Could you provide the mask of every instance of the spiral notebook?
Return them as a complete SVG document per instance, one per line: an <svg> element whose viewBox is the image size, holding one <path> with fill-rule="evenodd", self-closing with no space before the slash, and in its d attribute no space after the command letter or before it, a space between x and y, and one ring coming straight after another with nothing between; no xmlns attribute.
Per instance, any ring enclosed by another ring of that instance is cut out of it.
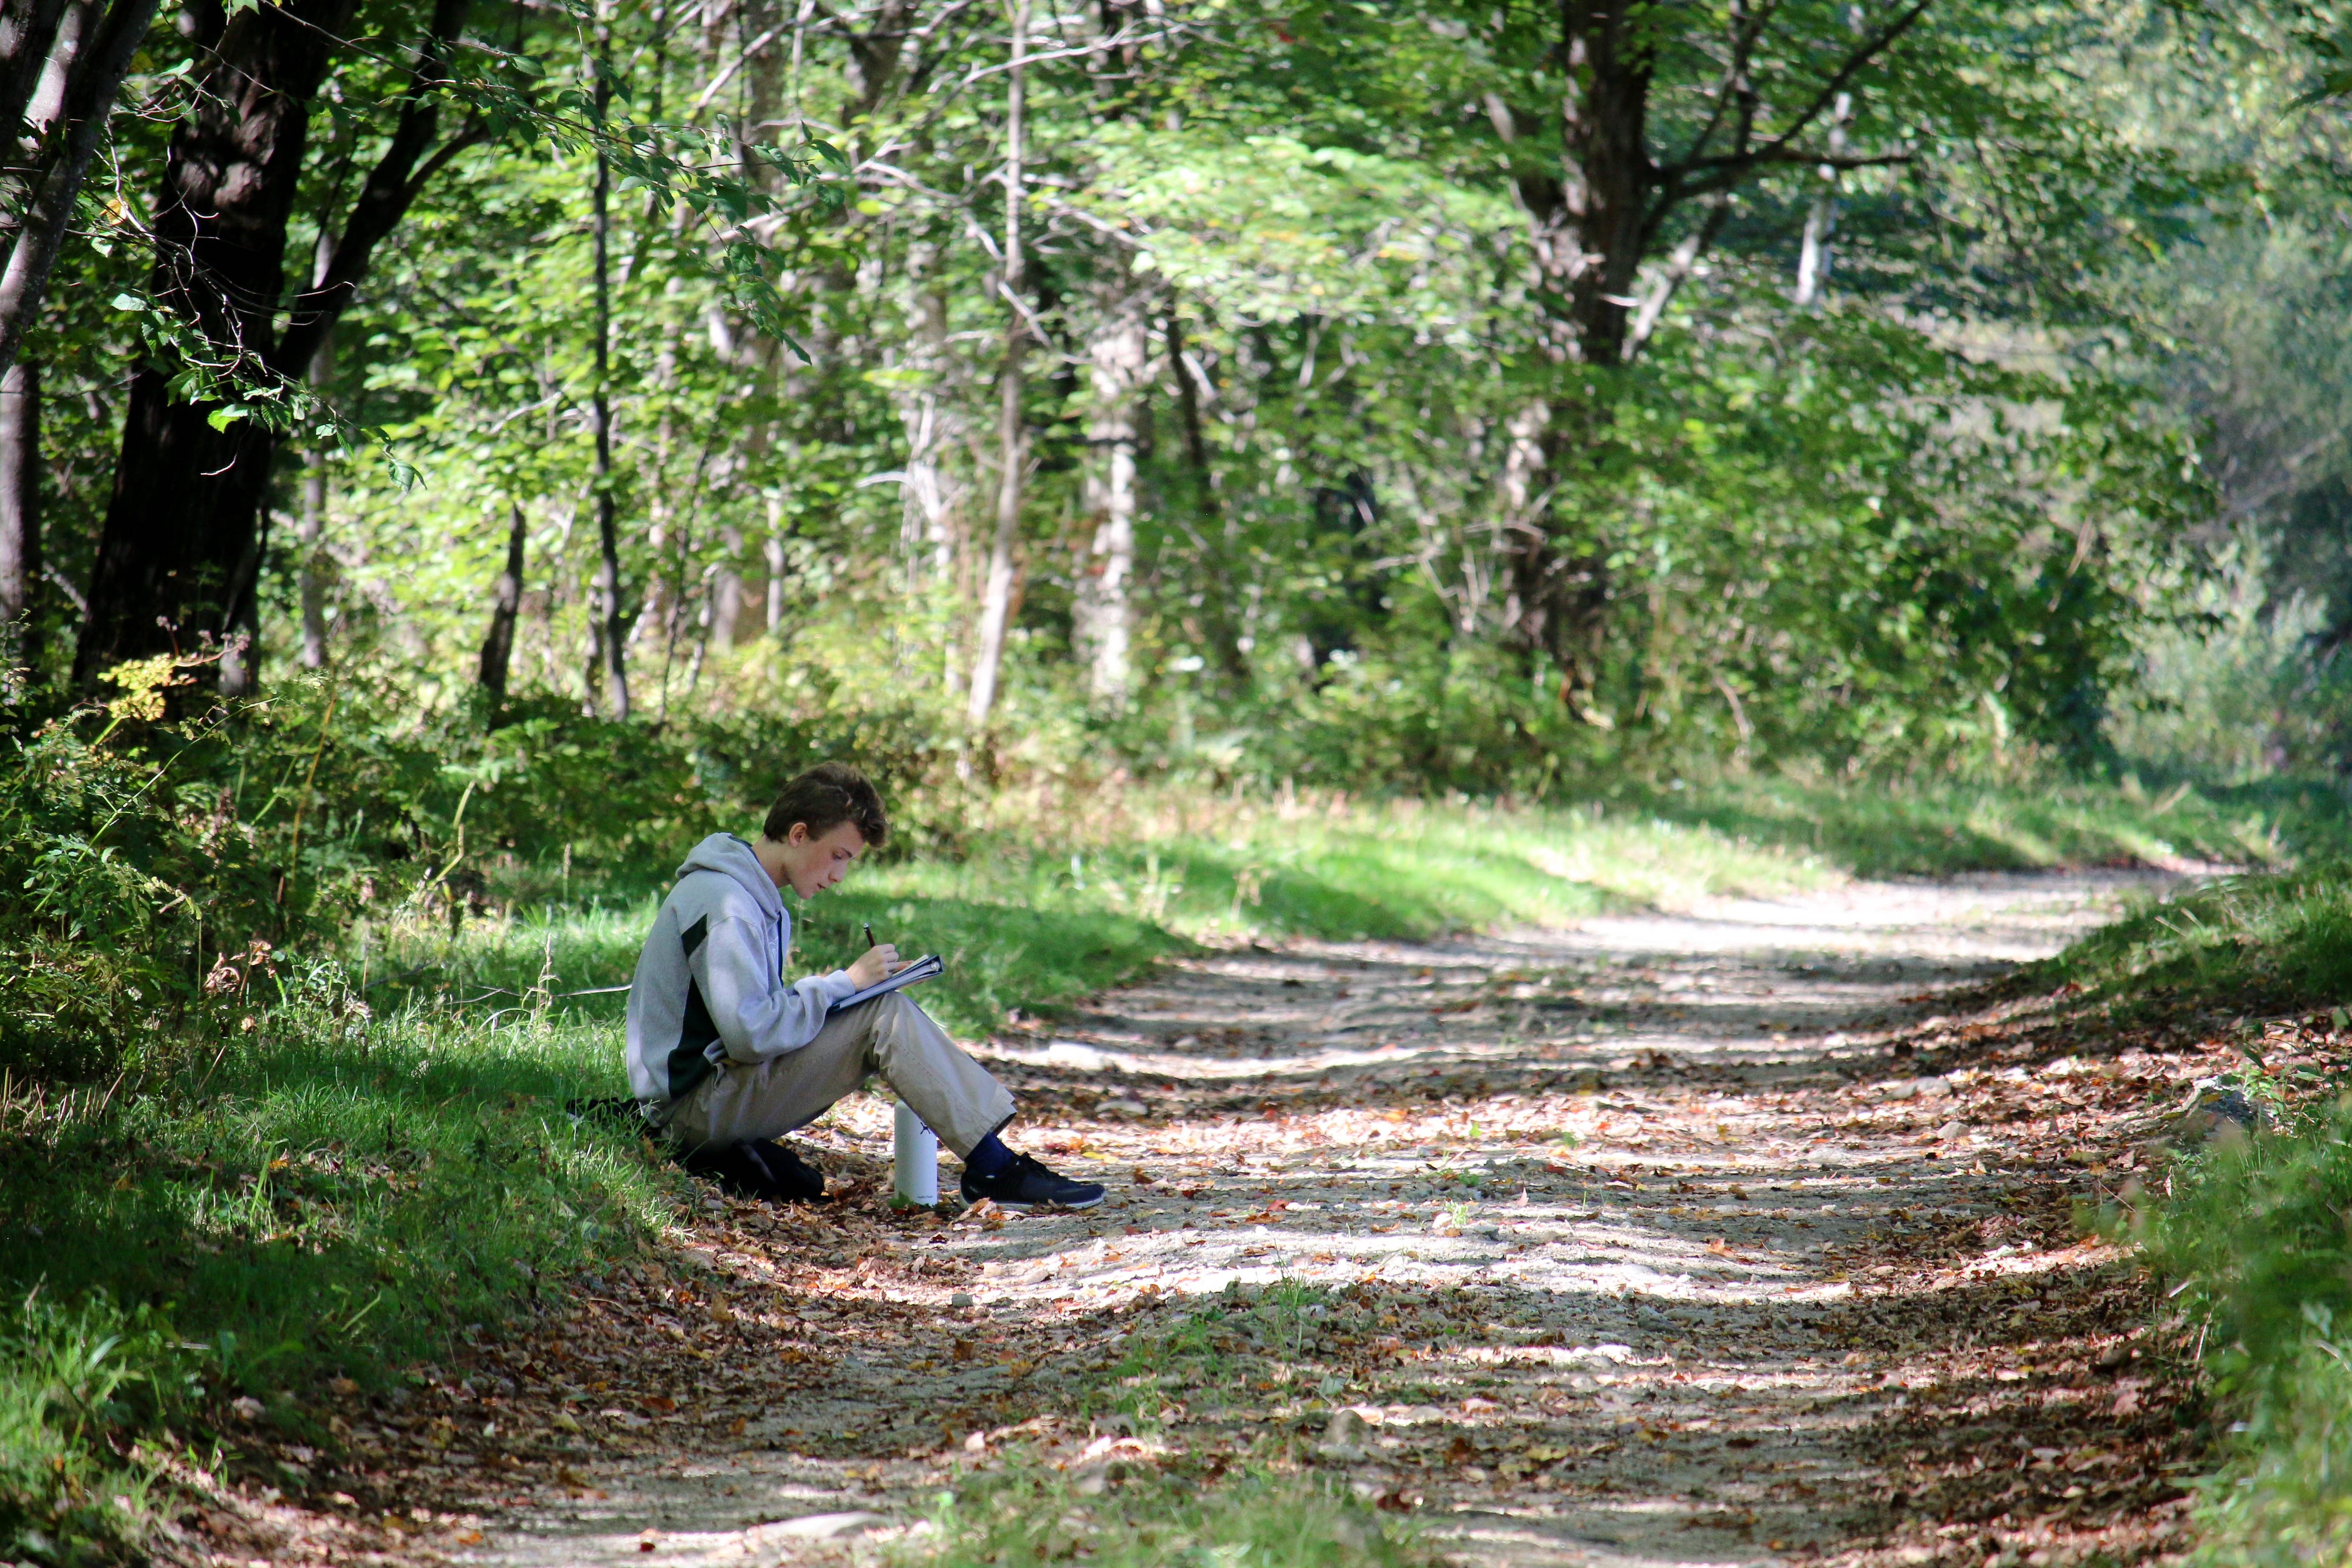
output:
<svg viewBox="0 0 2352 1568"><path fill-rule="evenodd" d="M944 961L936 955L927 955L908 963L888 976L831 1005L828 1013L835 1013L939 975L944 972Z"/></svg>

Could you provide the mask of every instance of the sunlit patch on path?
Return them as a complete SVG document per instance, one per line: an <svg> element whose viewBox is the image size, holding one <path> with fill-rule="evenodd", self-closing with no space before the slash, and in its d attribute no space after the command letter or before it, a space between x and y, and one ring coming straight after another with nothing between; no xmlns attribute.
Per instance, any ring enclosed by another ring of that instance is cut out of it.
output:
<svg viewBox="0 0 2352 1568"><path fill-rule="evenodd" d="M916 1530L944 1479L1017 1454L1106 1488L1131 1470L1250 1462L1324 1471L1467 1561L1664 1565L1829 1556L1969 1563L2154 1541L2175 1507L2158 1431L2092 1457L2066 1431L2137 1431L2160 1399L2116 1355L2142 1303L2066 1217L2084 1179L2050 1147L2124 1138L2121 1121L2013 1119L1996 1072L1921 1076L1905 1056L1954 984L1988 977L2095 922L2139 879L2114 874L1846 889L1832 896L1419 944L1298 944L1204 953L1054 1022L1011 1029L985 1047L1031 1106L1024 1141L1114 1187L1105 1207L1079 1215L894 1216L881 1203L888 1116L881 1100L849 1101L811 1140L854 1195L807 1215L717 1201L664 1258L589 1287L545 1334L499 1348L427 1393L442 1427L384 1439L483 1521L452 1555L525 1565L646 1560L773 1563L871 1552Z"/></svg>

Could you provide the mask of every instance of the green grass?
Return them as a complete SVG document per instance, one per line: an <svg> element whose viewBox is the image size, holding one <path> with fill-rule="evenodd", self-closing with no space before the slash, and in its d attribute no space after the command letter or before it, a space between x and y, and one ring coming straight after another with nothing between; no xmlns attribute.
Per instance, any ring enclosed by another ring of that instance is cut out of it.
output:
<svg viewBox="0 0 2352 1568"><path fill-rule="evenodd" d="M550 1279L637 1249L665 1221L677 1177L648 1163L632 1137L574 1125L561 1112L568 1094L612 1089L618 1079L605 1031L522 1013L497 1022L449 1016L360 1016L331 969L318 969L211 1047L148 1079L55 1094L15 1082L0 1112L0 1186L11 1218L0 1235L0 1555L54 1562L130 1548L143 1524L144 1466L123 1461L135 1441L236 1447L251 1424L229 1409L238 1397L260 1402L260 1422L304 1434L310 1392L334 1375L376 1385L475 1332L493 1332Z"/></svg>
<svg viewBox="0 0 2352 1568"><path fill-rule="evenodd" d="M2227 877L2141 907L2019 977L2024 986L2072 983L2120 1007L2124 1016L2193 1008L2282 1011L2352 1001L2352 871L2342 862L2323 862L2290 873Z"/></svg>
<svg viewBox="0 0 2352 1568"><path fill-rule="evenodd" d="M1631 786L1608 796L1613 809L1632 809L1763 847L1806 852L1853 874L1867 877L1948 875L1979 870L2193 861L2260 868L2352 851L2352 818L2340 790L2329 784L2282 780L2229 789L2183 781L2148 786L2128 773L2120 784L2050 782L2027 785L1922 784L1816 785L1756 777L1665 790Z"/></svg>
<svg viewBox="0 0 2352 1568"><path fill-rule="evenodd" d="M2352 1555L2352 1105L2306 1094L2300 1110L2257 1073L2246 1074L2278 1119L2273 1131L2254 1138L2227 1140L2185 1156L2171 1172L2169 1200L2147 1205L2133 1226L2143 1258L2166 1285L2174 1334L2195 1344L2200 1369L2228 1424L2221 1468L2200 1485L2198 1560L2217 1568L2250 1568L2344 1562Z"/></svg>
<svg viewBox="0 0 2352 1568"><path fill-rule="evenodd" d="M2200 1486L2197 1560L2218 1568L2340 1563L2352 1556L2352 1080L2339 1003L2352 1001L2352 875L2336 862L2286 873L2231 878L2142 908L2019 978L2028 987L2065 981L2085 988L2069 1005L2099 1009L2117 1025L2189 1022L2210 1030L2231 1016L2298 1015L2296 1036L2238 1034L2247 1058L2224 1078L2265 1110L2269 1127L2252 1138L2229 1136L2181 1151L2158 1187L2112 1226L2159 1279L2169 1338L2192 1351L2223 1421L2222 1466Z"/></svg>

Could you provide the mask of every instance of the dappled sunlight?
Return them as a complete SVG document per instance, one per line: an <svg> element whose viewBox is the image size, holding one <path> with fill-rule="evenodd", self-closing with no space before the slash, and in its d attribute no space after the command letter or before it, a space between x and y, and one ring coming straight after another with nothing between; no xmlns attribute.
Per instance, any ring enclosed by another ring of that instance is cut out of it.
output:
<svg viewBox="0 0 2352 1568"><path fill-rule="evenodd" d="M719 1198L668 1239L690 1271L613 1279L572 1321L587 1337L520 1349L512 1408L571 1411L572 1492L518 1515L489 1556L517 1565L618 1560L636 1546L619 1523L648 1521L665 1554L710 1562L744 1550L793 1563L831 1549L780 1531L764 1510L893 1522L958 1466L1086 1479L1247 1462L1326 1478L1472 1558L1633 1565L1754 1563L1870 1535L1885 1519L1885 1436L1932 1408L2008 1424L2095 1418L2100 1394L2049 1393L1978 1337L2027 1289L2061 1333L2103 1254L2071 1245L2058 1194L2024 1200L1981 1114L2005 1079L1889 1070L1957 979L1981 973L1980 935L2010 945L2090 921L2120 884L2088 879L1950 889L1948 927L1921 889L1846 889L1745 951L1707 918L1418 943L1304 943L1201 952L1047 1025L1004 1026L984 1047L1025 1106L1009 1138L1113 1189L1097 1211L892 1215L879 1204L892 1124L887 1098L853 1095L801 1136L847 1194L815 1211L779 1211ZM630 1368L630 1398L592 1392L604 1357ZM1868 939L1804 950L1788 938L1819 931Z"/></svg>

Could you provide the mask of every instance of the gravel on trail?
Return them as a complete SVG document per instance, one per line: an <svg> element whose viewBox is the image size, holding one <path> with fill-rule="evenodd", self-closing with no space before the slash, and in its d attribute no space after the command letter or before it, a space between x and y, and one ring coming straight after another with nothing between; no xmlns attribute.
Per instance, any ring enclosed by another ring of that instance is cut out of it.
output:
<svg viewBox="0 0 2352 1568"><path fill-rule="evenodd" d="M778 1210L718 1198L635 1265L551 1292L529 1331L439 1369L399 1405L353 1397L334 1421L350 1451L319 1471L318 1527L280 1523L270 1560L415 1558L514 1565L865 1560L913 1531L952 1475L1022 1455L1098 1492L1141 1466L1210 1477L1244 1461L1324 1470L1445 1555L1477 1563L1950 1563L1973 1568L2146 1557L2179 1550L2185 1482L2202 1465L2186 1381L2154 1337L2147 1286L2076 1217L2132 1180L2197 1057L2130 1048L1985 985L2165 884L2156 874L2091 872L1844 886L1818 895L1423 942L1293 942L1208 950L1055 1020L1014 1023L982 1047L1024 1100L1009 1142L1112 1187L1107 1204L1085 1214L896 1214L887 1206L888 1104L867 1095L845 1102L803 1141L848 1194L814 1209Z"/></svg>

